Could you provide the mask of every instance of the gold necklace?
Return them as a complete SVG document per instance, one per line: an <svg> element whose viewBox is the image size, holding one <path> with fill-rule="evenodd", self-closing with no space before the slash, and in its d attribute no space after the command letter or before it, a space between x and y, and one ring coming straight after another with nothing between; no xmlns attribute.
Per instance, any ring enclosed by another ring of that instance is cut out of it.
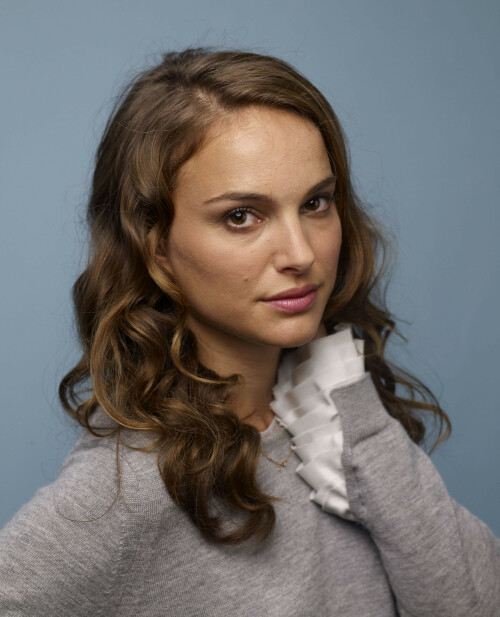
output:
<svg viewBox="0 0 500 617"><path fill-rule="evenodd" d="M292 452L293 448L293 444L292 444L288 453L285 459L281 462L279 462L270 457L265 451L261 448L262 453L265 455L268 460L277 465L278 471L282 471L281 470L282 467L286 467L287 462Z"/></svg>

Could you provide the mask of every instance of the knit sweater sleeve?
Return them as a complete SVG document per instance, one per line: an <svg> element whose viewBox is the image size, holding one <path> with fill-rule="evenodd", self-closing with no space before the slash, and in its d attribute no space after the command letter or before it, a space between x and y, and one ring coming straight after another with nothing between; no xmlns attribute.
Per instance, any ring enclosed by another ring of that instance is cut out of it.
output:
<svg viewBox="0 0 500 617"><path fill-rule="evenodd" d="M380 553L401 617L500 617L500 542L488 527L451 498L431 460L408 436L401 424L387 413L369 374L364 371L362 342L353 338L351 329L340 323L339 330L287 355L279 370L273 407L280 421L292 434L296 452L302 460L296 472L314 489L309 497L321 506L324 511L356 522L368 530Z"/></svg>
<svg viewBox="0 0 500 617"><path fill-rule="evenodd" d="M350 508L356 520L369 531L378 548L402 617L471 617L498 617L500 613L500 542L488 527L450 497L440 476L428 456L411 441L399 422L389 416L382 404L370 376L366 375L362 380L331 391L331 397L340 414L344 437L343 462Z"/></svg>
<svg viewBox="0 0 500 617"><path fill-rule="evenodd" d="M49 617L63 617L114 615L113 602L110 597L130 533L125 534L127 517L117 495L115 452L106 439L100 440L84 436L67 458L55 483L39 490L35 495L0 532L0 614L4 617L24 616Z"/></svg>

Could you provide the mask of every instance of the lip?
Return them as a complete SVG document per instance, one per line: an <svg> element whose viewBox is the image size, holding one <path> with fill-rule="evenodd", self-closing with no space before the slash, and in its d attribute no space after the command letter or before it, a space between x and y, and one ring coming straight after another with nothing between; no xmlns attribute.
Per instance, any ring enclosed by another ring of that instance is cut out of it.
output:
<svg viewBox="0 0 500 617"><path fill-rule="evenodd" d="M284 299L289 298L297 298L305 296L313 291L317 290L318 285L311 284L298 288L292 288L279 293L269 298L265 299L266 302L271 301Z"/></svg>
<svg viewBox="0 0 500 617"><path fill-rule="evenodd" d="M318 286L314 285L310 285L300 288L295 288L287 290L263 301L276 310L288 313L294 313L303 311L308 309L314 304L318 294Z"/></svg>

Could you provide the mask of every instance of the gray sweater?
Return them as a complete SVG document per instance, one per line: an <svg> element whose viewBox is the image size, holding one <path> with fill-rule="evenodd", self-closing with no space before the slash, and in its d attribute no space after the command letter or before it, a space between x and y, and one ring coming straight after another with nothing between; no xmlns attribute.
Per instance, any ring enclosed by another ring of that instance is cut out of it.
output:
<svg viewBox="0 0 500 617"><path fill-rule="evenodd" d="M258 467L258 479L264 491L286 499L276 504L277 525L270 539L260 547L250 541L233 549L207 543L182 511L172 502L159 476L155 454L121 448L121 492L117 497L115 440L83 434L67 458L55 483L40 490L0 533L0 616L97 616L304 617L393 617L500 617L500 543L488 527L451 499L430 459L408 437L400 424L387 414L368 375L358 382L330 392L341 418L344 435L343 463L350 506L357 523L327 513L309 499L310 487L294 472L300 461L293 453L286 468L281 470L263 456ZM274 421L262 435L264 450L275 460L283 460L289 451L290 435ZM140 446L147 436L128 434L127 439Z"/></svg>

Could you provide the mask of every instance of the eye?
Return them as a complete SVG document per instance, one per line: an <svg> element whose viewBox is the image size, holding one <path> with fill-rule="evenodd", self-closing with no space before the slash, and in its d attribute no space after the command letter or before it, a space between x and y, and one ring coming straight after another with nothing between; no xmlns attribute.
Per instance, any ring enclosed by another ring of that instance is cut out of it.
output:
<svg viewBox="0 0 500 617"><path fill-rule="evenodd" d="M251 219L261 220L248 208L239 207L241 208L234 209L228 212L223 216L223 220L229 228L236 229L245 229L250 227L255 221Z"/></svg>
<svg viewBox="0 0 500 617"><path fill-rule="evenodd" d="M327 194L325 195L318 195L313 197L306 202L303 207L309 212L320 212L327 211L334 200L334 194Z"/></svg>

